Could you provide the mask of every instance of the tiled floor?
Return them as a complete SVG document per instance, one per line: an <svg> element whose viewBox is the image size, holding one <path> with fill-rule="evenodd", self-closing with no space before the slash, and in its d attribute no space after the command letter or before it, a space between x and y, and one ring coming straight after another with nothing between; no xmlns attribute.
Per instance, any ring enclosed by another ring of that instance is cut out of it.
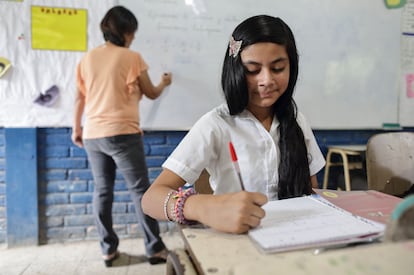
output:
<svg viewBox="0 0 414 275"><path fill-rule="evenodd" d="M121 239L119 249L121 253L120 259L115 260L112 268L106 268L103 261L100 256L99 245L97 241L68 242L64 243L25 247L12 248L0 247L0 275L8 275L51 274L55 275L62 274L67 275L72 274L76 275L87 274L136 274L143 275L147 274L156 275L166 273L166 264L154 265L150 265L146 260L144 247L142 239ZM168 248L173 249L183 247L183 242L177 231L170 233L164 233L162 237Z"/></svg>

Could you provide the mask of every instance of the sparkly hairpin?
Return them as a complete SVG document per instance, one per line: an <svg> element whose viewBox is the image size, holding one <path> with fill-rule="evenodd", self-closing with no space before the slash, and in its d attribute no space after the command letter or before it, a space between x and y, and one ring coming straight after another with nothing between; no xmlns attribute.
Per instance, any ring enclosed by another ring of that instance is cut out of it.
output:
<svg viewBox="0 0 414 275"><path fill-rule="evenodd" d="M242 42L242 40L237 41L232 37L230 38L229 47L229 56L237 57L238 54L241 48Z"/></svg>

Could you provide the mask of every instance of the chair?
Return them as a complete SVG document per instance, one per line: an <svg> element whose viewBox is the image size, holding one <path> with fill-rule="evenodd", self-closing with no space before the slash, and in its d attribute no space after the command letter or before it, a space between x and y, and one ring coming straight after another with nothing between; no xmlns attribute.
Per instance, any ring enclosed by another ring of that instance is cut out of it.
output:
<svg viewBox="0 0 414 275"><path fill-rule="evenodd" d="M383 192L392 195L401 196L411 187L414 182L414 132L390 132L388 133L382 133L374 135L369 139L367 144L366 159L367 175L368 189L371 189Z"/></svg>
<svg viewBox="0 0 414 275"><path fill-rule="evenodd" d="M169 275L196 275L198 274L188 254L185 249L183 249L179 248L169 252L169 254L167 258L166 267L166 274Z"/></svg>
<svg viewBox="0 0 414 275"><path fill-rule="evenodd" d="M358 158L361 160L349 162L349 157L353 157L357 156L360 157L364 153L366 149L366 145L333 145L328 147L328 154L327 152L325 171L323 182L323 189L327 189L328 187L329 173L332 166L343 166L345 185L345 191L351 191L351 187L350 170L357 169L363 169L363 164L361 158ZM343 161L335 162L332 161L332 155L339 155Z"/></svg>

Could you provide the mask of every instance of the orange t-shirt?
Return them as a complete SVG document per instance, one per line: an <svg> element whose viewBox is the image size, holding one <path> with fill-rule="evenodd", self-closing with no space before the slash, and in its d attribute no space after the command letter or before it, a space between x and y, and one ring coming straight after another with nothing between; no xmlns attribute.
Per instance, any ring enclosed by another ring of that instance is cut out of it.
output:
<svg viewBox="0 0 414 275"><path fill-rule="evenodd" d="M149 69L147 65L139 53L129 50L128 48L116 46L110 43L107 43L92 50L84 55L77 67L77 87L85 95L85 117L83 133L83 139L107 137L124 134L131 134L140 132L139 119L139 101L142 95L138 85L138 78L142 71Z"/></svg>

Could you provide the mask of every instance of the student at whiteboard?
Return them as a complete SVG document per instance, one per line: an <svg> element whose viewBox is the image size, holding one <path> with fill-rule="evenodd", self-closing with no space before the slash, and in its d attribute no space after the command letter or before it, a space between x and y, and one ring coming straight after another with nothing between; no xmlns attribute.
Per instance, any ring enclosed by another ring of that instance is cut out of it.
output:
<svg viewBox="0 0 414 275"><path fill-rule="evenodd" d="M138 104L143 95L153 99L157 98L171 82L171 75L167 73L162 75L160 83L155 87L152 83L147 72L148 67L144 60L139 53L129 50L130 45L138 28L138 23L133 13L121 6L115 6L108 11L100 23L105 43L85 54L77 67L77 84L78 90L76 99L72 139L75 144L85 148L91 167L94 180L93 209L103 257L106 266L111 266L113 261L119 256L118 248L119 238L113 229L112 210L114 185L117 167L120 171L125 180L135 207L136 216L143 231L146 250L150 264L165 262L168 251L159 235L159 227L157 221L143 213L141 206L141 200L142 196L149 186L149 182L142 137L143 132L139 124L139 115ZM85 112L85 121L83 130L81 126L81 119Z"/></svg>
<svg viewBox="0 0 414 275"><path fill-rule="evenodd" d="M261 206L269 200L281 199L311 194L313 187L317 187L316 173L326 164L309 125L302 114L297 112L295 103L292 97L298 74L298 56L294 37L290 29L281 19L265 15L250 17L236 27L232 35L225 55L222 73L222 86L227 103L217 107L202 117L192 128L163 165L164 169L145 194L142 201L144 212L157 219L163 219L185 224L195 220L220 231L242 233L258 225L265 214ZM204 168L210 175L210 184L215 195L198 194L191 188L182 188L186 182L191 183L197 180ZM233 168L229 150L230 140L237 152L242 182Z"/></svg>

